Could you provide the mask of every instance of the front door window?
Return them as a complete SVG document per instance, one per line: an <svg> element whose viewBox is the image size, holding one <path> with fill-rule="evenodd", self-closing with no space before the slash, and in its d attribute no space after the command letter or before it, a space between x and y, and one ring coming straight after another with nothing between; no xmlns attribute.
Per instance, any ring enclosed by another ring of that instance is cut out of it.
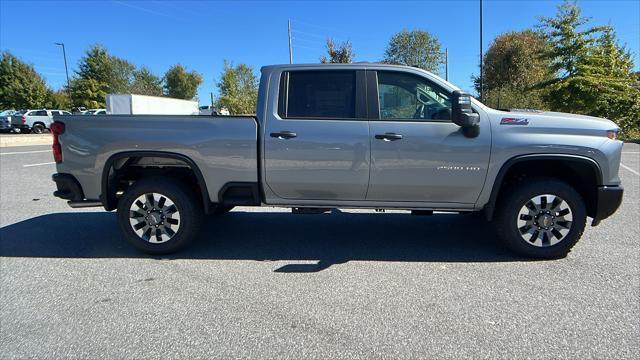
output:
<svg viewBox="0 0 640 360"><path fill-rule="evenodd" d="M378 81L380 112L380 120L387 120L416 121L451 121L451 99L450 95L436 86L427 82L425 79L407 73L379 71L378 74Z"/></svg>

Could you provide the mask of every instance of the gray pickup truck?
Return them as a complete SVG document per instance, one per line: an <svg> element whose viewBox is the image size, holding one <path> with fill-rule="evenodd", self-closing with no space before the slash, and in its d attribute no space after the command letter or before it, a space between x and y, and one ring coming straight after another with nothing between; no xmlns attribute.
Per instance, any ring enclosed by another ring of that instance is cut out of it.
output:
<svg viewBox="0 0 640 360"><path fill-rule="evenodd" d="M51 128L54 139L53 151L58 173L52 175L57 187L56 196L67 200L71 207L103 206L107 211L117 209L118 222L124 236L139 250L153 254L170 253L183 247L195 237L205 214L221 214L236 206L286 206L299 213L319 213L335 208L403 209L426 215L438 210L458 213L481 212L494 226L505 245L520 255L537 258L563 258L580 238L589 216L594 226L615 212L624 194L618 174L622 146L615 123L606 119L552 112L514 112L491 109L449 83L428 72L408 67L378 64L333 64L329 65L279 65L262 67L256 116L107 116L57 116Z"/></svg>

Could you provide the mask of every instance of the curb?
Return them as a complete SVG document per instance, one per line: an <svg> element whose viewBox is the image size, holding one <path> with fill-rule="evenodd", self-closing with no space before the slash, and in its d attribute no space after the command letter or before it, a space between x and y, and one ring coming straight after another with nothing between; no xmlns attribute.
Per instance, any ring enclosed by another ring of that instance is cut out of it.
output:
<svg viewBox="0 0 640 360"><path fill-rule="evenodd" d="M25 134L16 134L14 135L4 135L0 136L0 147L28 146L39 145L52 145L52 134L41 134L37 135Z"/></svg>

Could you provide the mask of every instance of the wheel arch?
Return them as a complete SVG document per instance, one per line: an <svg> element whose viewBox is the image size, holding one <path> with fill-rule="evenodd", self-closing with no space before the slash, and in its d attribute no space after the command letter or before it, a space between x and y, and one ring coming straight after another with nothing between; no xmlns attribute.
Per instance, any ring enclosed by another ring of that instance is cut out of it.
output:
<svg viewBox="0 0 640 360"><path fill-rule="evenodd" d="M161 151L127 151L114 154L109 157L105 163L102 171L101 184L101 192L100 199L105 209L108 211L114 210L117 206L118 200L116 196L115 179L115 172L112 171L115 163L126 158L152 158L171 159L184 162L193 173L200 191L205 213L209 213L211 203L205 179L196 163L192 159L185 155L177 153Z"/></svg>
<svg viewBox="0 0 640 360"><path fill-rule="evenodd" d="M492 221L495 212L495 208L500 196L500 192L509 185L510 181L528 177L542 176L551 176L565 181L575 188L583 198L587 207L587 214L592 217L596 214L597 202L597 186L602 184L602 172L597 162L590 158L578 155L560 154L528 154L513 157L504 163L500 169L493 184L489 200L484 209L487 220ZM526 171L527 167L538 166L543 170L539 173L533 174ZM555 174L551 171L554 166L562 165Z"/></svg>

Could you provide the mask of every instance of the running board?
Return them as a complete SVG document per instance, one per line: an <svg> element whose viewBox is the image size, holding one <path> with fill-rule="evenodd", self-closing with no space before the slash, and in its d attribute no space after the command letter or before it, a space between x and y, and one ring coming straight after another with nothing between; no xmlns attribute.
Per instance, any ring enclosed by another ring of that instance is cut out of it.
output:
<svg viewBox="0 0 640 360"><path fill-rule="evenodd" d="M69 201L67 202L70 207L75 208L99 207L103 206L102 202L98 201L87 200L84 200L80 201Z"/></svg>
<svg viewBox="0 0 640 360"><path fill-rule="evenodd" d="M293 214L322 214L327 212L331 212L333 210L330 208L320 208L300 207L295 207L291 209Z"/></svg>

